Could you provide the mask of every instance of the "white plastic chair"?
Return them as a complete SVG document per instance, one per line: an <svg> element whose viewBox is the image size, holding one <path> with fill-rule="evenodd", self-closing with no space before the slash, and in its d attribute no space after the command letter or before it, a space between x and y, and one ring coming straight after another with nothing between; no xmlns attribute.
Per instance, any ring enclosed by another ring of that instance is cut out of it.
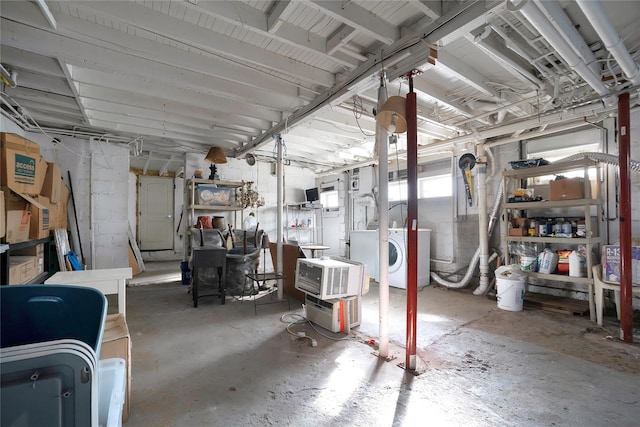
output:
<svg viewBox="0 0 640 427"><path fill-rule="evenodd" d="M608 289L614 291L614 298L618 320L620 320L620 285L615 283L605 282L602 279L602 264L592 265L592 268L594 281L595 305L597 324L602 327L603 313L603 290ZM640 293L640 286L632 286L632 293Z"/></svg>

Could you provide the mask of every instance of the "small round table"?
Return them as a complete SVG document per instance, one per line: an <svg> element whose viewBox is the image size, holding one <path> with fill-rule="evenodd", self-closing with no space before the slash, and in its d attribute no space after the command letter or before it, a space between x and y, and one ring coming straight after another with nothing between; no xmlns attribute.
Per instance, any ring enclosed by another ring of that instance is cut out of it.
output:
<svg viewBox="0 0 640 427"><path fill-rule="evenodd" d="M299 247L304 250L310 250L311 252L311 257L315 259L315 251L317 250L321 251L330 249L330 247L325 245L317 244L300 244Z"/></svg>

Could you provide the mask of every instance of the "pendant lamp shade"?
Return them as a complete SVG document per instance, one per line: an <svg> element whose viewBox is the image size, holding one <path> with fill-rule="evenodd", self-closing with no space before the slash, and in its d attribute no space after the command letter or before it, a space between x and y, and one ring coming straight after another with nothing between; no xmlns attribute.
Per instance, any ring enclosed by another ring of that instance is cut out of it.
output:
<svg viewBox="0 0 640 427"><path fill-rule="evenodd" d="M401 133L406 132L407 128L406 115L406 98L399 96L392 96L386 101L376 116L376 121L384 127L389 133Z"/></svg>
<svg viewBox="0 0 640 427"><path fill-rule="evenodd" d="M219 178L217 171L216 164L220 164L227 163L227 159L222 148L218 147L211 147L206 156L205 159L208 163L211 163L210 168L211 173L208 179L211 180L218 180Z"/></svg>
<svg viewBox="0 0 640 427"><path fill-rule="evenodd" d="M208 163L216 164L220 164L227 163L227 159L222 148L218 147L211 147L206 156L205 159Z"/></svg>

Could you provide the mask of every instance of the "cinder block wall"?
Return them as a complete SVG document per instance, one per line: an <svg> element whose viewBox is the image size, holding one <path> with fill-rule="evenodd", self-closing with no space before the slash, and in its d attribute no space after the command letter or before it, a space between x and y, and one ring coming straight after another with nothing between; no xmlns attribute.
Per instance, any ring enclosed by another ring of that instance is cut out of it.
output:
<svg viewBox="0 0 640 427"><path fill-rule="evenodd" d="M47 161L57 163L60 167L64 182L69 185L68 172L71 173L74 199L78 216L77 220L85 263L92 269L128 267L128 248L128 186L129 152L127 148L104 141L91 143L86 138L57 137L61 143L53 143L51 137L38 133L27 133L26 137L40 145L42 155ZM80 253L72 201L68 206L69 229L71 233L73 247ZM90 219L93 211L93 225Z"/></svg>

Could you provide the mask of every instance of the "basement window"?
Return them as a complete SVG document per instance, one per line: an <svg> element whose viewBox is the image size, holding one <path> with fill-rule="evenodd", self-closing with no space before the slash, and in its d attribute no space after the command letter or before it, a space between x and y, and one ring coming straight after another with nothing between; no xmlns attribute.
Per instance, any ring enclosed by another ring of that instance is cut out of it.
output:
<svg viewBox="0 0 640 427"><path fill-rule="evenodd" d="M424 199L444 197L452 197L452 179L451 174L444 174L418 178L417 184L418 186L418 199ZM388 187L388 196L389 202L406 201L408 197L408 185L406 180L389 182Z"/></svg>
<svg viewBox="0 0 640 427"><path fill-rule="evenodd" d="M326 210L335 210L339 208L339 195L338 190L333 190L325 191L323 190L320 194L320 200L322 207Z"/></svg>
<svg viewBox="0 0 640 427"><path fill-rule="evenodd" d="M399 181L388 182L388 201L391 202L400 201L404 201L408 199L408 185L406 180Z"/></svg>
<svg viewBox="0 0 640 427"><path fill-rule="evenodd" d="M429 198L448 197L452 197L452 179L451 174L442 174L444 175L431 176L418 179L418 198L424 199Z"/></svg>

